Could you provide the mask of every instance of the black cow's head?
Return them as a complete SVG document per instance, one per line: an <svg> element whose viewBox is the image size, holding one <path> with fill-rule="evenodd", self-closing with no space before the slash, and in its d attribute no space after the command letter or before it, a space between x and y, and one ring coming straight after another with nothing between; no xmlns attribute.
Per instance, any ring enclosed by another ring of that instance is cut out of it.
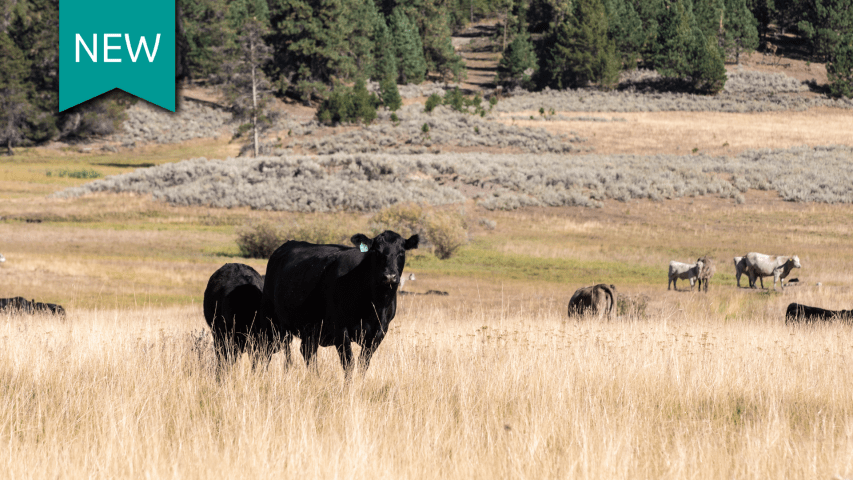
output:
<svg viewBox="0 0 853 480"><path fill-rule="evenodd" d="M375 276L375 281L379 284L392 289L398 287L405 264L405 251L417 248L420 237L416 234L407 239L392 231L386 231L371 239L362 234L356 234L351 239L352 243L362 251L367 253L367 258L371 263L371 274Z"/></svg>

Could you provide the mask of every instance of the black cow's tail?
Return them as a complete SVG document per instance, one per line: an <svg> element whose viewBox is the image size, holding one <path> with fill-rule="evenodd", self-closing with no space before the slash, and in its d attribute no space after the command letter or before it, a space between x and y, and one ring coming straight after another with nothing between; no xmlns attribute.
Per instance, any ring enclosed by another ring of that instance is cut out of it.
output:
<svg viewBox="0 0 853 480"><path fill-rule="evenodd" d="M610 318L614 310L617 306L617 300L616 287L613 285L606 285L602 284L603 290L608 294L609 298L609 303L607 307L606 314L607 317Z"/></svg>

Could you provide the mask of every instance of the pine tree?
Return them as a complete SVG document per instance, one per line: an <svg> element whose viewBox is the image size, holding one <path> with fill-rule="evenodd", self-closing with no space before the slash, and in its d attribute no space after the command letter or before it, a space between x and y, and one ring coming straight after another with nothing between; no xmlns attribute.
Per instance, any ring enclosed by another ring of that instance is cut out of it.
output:
<svg viewBox="0 0 853 480"><path fill-rule="evenodd" d="M32 142L46 141L57 136L59 132L57 124L66 114L58 114L58 32L59 9L58 0L30 0L26 2L19 2L12 17L8 31L9 37L25 56L29 65L29 69L25 82L28 86L27 101L31 107L25 126L25 137Z"/></svg>
<svg viewBox="0 0 853 480"><path fill-rule="evenodd" d="M245 23L250 19L253 19L260 22L264 28L269 27L270 12L266 0L233 0L228 5L226 17L230 28L233 32L241 32Z"/></svg>
<svg viewBox="0 0 853 480"><path fill-rule="evenodd" d="M264 35L269 32L263 22L252 17L244 21L238 39L238 46L232 54L234 61L225 67L228 74L228 82L226 90L226 95L237 117L247 119L250 123L254 156L257 157L259 153L259 133L268 124L266 110L270 89L270 85L264 73L263 68L272 58L271 48L264 42Z"/></svg>
<svg viewBox="0 0 853 480"><path fill-rule="evenodd" d="M545 82L554 88L580 87L592 82L608 87L616 83L619 71L619 61L616 55L615 44L607 35L608 26L606 13L601 0L579 0L573 4L571 15L553 27L544 44L551 46L542 60L541 74Z"/></svg>
<svg viewBox="0 0 853 480"><path fill-rule="evenodd" d="M371 78L376 76L376 57L381 54L377 51L377 28L381 17L373 0L352 0L356 10L353 16L353 31L350 38L350 53L353 57L355 65L355 75L360 78Z"/></svg>
<svg viewBox="0 0 853 480"><path fill-rule="evenodd" d="M727 78L726 74L724 58L717 45L717 41L714 35L706 35L697 26L694 30L694 39L691 48L691 64L689 74L692 79L695 89L712 94L716 94L723 89Z"/></svg>
<svg viewBox="0 0 853 480"><path fill-rule="evenodd" d="M375 76L380 79L392 78L395 82L398 76L398 72L396 50L393 37L388 27L382 14L378 14L375 20L374 30L375 40L374 55L375 67Z"/></svg>
<svg viewBox="0 0 853 480"><path fill-rule="evenodd" d="M726 7L724 0L692 0L694 17L698 27L706 37L712 36L716 39L721 39L724 29L723 23L724 21L724 14Z"/></svg>
<svg viewBox="0 0 853 480"><path fill-rule="evenodd" d="M397 87L396 81L394 76L386 76L380 83L380 94L383 104L392 111L398 110L402 105L402 100Z"/></svg>
<svg viewBox="0 0 853 480"><path fill-rule="evenodd" d="M456 54L451 42L450 14L446 0L378 0L378 8L388 21L389 27L392 27L394 11L400 9L414 26L419 36L423 51L426 70L436 72L445 77L452 75L457 78L464 78L464 63L460 56Z"/></svg>
<svg viewBox="0 0 853 480"><path fill-rule="evenodd" d="M269 0L272 32L267 39L274 49L273 65L275 70L272 74L277 80L276 85L283 94L291 88L306 102L310 102L311 98L324 95L333 78L345 79L354 73L355 67L352 57L344 54L348 49L347 39L353 27L340 19L346 19L348 13L340 0Z"/></svg>
<svg viewBox="0 0 853 480"><path fill-rule="evenodd" d="M496 81L500 84L511 89L520 86L528 89L531 85L531 77L533 72L537 67L537 60L530 37L526 30L522 30L515 37L504 52L498 65Z"/></svg>
<svg viewBox="0 0 853 480"><path fill-rule="evenodd" d="M757 22L748 8L745 0L727 0L725 8L724 31L725 46L727 50L733 53L736 63L740 65L739 58L741 53L752 51L758 47L758 37Z"/></svg>
<svg viewBox="0 0 853 480"><path fill-rule="evenodd" d="M639 15L629 0L606 0L605 5L608 16L608 35L614 42L618 54L621 59L623 69L630 70L636 68L638 55L645 39L645 31Z"/></svg>
<svg viewBox="0 0 853 480"><path fill-rule="evenodd" d="M828 60L841 42L843 37L853 31L853 0L812 0L803 12L804 19L800 21L798 25L804 36L811 41L814 54L819 55Z"/></svg>
<svg viewBox="0 0 853 480"><path fill-rule="evenodd" d="M234 33L229 29L226 17L227 8L225 0L180 0L183 16L184 30L188 48L187 55L187 61L190 72L190 78L197 79L210 79L221 76L221 70L225 60L225 46Z"/></svg>
<svg viewBox="0 0 853 480"><path fill-rule="evenodd" d="M421 36L426 67L426 71L436 72L444 78L454 77L458 79L464 75L464 63L461 57L457 55L452 45L448 11L445 0L423 0L422 9L417 16L410 16Z"/></svg>
<svg viewBox="0 0 853 480"><path fill-rule="evenodd" d="M3 32L0 35L0 142L6 146L8 155L13 155L13 146L22 142L25 138L25 123L31 109L27 96L29 86L26 82L30 66L22 51L16 46L7 33Z"/></svg>
<svg viewBox="0 0 853 480"><path fill-rule="evenodd" d="M832 96L853 98L853 33L848 33L848 35L840 41L833 52L830 62L827 65L827 71L830 93Z"/></svg>
<svg viewBox="0 0 853 480"><path fill-rule="evenodd" d="M691 11L692 4L687 0L666 0L657 20L657 38L649 44L649 48L644 57L648 65L666 77L682 78L690 74L691 68L691 49L694 44L694 37L693 26L695 22Z"/></svg>
<svg viewBox="0 0 853 480"><path fill-rule="evenodd" d="M389 25L393 35L398 63L399 83L403 84L412 83L418 84L424 81L426 70L426 63L424 59L423 46L417 28L410 20L401 8L396 8L392 14Z"/></svg>

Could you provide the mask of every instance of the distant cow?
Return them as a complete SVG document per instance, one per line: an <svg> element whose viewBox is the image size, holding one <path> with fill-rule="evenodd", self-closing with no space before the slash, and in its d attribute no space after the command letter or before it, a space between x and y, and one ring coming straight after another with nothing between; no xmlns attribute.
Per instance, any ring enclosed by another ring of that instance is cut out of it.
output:
<svg viewBox="0 0 853 480"><path fill-rule="evenodd" d="M702 268L701 268L697 279L698 283L698 290L701 291L704 283L704 292L707 293L710 279L712 278L716 271L713 263L713 259L707 255L706 255L697 259L697 263L702 263Z"/></svg>
<svg viewBox="0 0 853 480"><path fill-rule="evenodd" d="M751 287L755 288L755 281L757 277L761 283L761 287L763 290L763 277L774 276L774 289L775 291L777 280L784 291L784 280L793 268L801 268L799 259L796 255L792 256L774 256L751 252L746 255L746 261L749 269L748 273Z"/></svg>
<svg viewBox="0 0 853 480"><path fill-rule="evenodd" d="M853 311L849 310L840 310L836 311L823 309L821 308L808 306L796 303L790 303L786 310L786 324L791 323L809 323L819 321L831 321L837 319L845 321L850 321L853 316Z"/></svg>
<svg viewBox="0 0 853 480"><path fill-rule="evenodd" d="M34 300L27 300L23 297L16 297L12 298L4 298L0 299L0 310L7 309L14 310L23 313L31 314L40 313L48 313L65 317L66 312L63 307L57 304L37 302Z"/></svg>
<svg viewBox="0 0 853 480"><path fill-rule="evenodd" d="M745 256L741 257L734 257L734 262L736 273L737 286L740 287L740 280L742 275L746 274L749 279L749 267L746 260Z"/></svg>
<svg viewBox="0 0 853 480"><path fill-rule="evenodd" d="M5 257L1 254L0 255L0 263L2 263L6 261Z"/></svg>
<svg viewBox="0 0 853 480"><path fill-rule="evenodd" d="M402 291L407 281L416 281L416 277L414 273L410 273L409 275L401 277L399 287L399 291Z"/></svg>
<svg viewBox="0 0 853 480"><path fill-rule="evenodd" d="M319 245L298 241L289 241L277 249L269 259L263 294L262 311L283 334L286 363L290 362L289 345L293 334L302 340L300 349L307 365L311 366L313 358L320 346L335 346L345 372L349 374L353 368L351 342L355 341L363 347L358 361L366 372L372 356L382 341L396 313L398 287L405 267L406 251L417 248L419 241L418 235L405 239L395 232L386 231L371 239L360 233L350 239L358 248L336 245Z"/></svg>
<svg viewBox="0 0 853 480"><path fill-rule="evenodd" d="M601 309L608 318L613 314L617 301L616 287L613 285L600 284L592 286L584 287L576 290L568 304L568 316L590 314L597 314Z"/></svg>
<svg viewBox="0 0 853 480"><path fill-rule="evenodd" d="M695 281L698 277L700 272L703 267L703 263L700 261L693 265L674 261L671 261L669 265L668 286L669 291L671 286L677 290L677 279L685 279L689 280L691 289L693 288Z"/></svg>
<svg viewBox="0 0 853 480"><path fill-rule="evenodd" d="M23 313L34 313L33 307L30 301L26 300L24 297L20 297L6 298L0 298L0 310L6 309L11 310L19 311Z"/></svg>
<svg viewBox="0 0 853 480"><path fill-rule="evenodd" d="M263 277L254 269L248 265L236 263L228 263L217 270L210 278L204 293L203 308L205 318L214 338L214 344L220 364L233 362L246 350L247 346L252 348L251 354L256 354L265 349L274 349L274 332L269 323L257 314L260 308L264 283Z"/></svg>
<svg viewBox="0 0 853 480"><path fill-rule="evenodd" d="M61 305L50 303L45 303L32 301L31 303L33 306L33 310L37 312L52 313L50 314L58 315L63 317L67 314L64 309Z"/></svg>

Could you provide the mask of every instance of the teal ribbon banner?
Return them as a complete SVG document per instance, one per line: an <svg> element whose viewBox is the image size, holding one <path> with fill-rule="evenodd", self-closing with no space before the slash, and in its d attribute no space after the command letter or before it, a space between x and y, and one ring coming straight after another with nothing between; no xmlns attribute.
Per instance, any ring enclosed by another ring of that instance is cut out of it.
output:
<svg viewBox="0 0 853 480"><path fill-rule="evenodd" d="M119 2L99 0L61 0L59 28L59 108L60 112L114 89L118 88L170 111L175 112L175 0L155 0L143 2Z"/></svg>

